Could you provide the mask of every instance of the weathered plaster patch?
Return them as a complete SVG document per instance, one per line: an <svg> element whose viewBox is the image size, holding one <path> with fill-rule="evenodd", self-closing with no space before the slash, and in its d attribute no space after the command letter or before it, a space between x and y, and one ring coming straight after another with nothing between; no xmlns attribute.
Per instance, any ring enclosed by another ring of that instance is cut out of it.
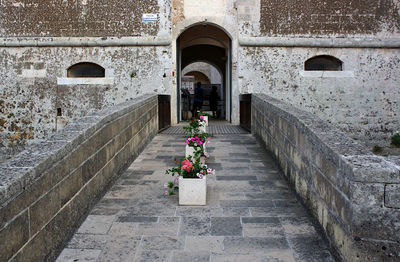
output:
<svg viewBox="0 0 400 262"><path fill-rule="evenodd" d="M196 0L184 0L184 16L186 17L201 16L214 16L219 13L224 13L226 12L226 8L227 2L230 0L221 0L217 1L213 0L204 0L200 1Z"/></svg>
<svg viewBox="0 0 400 262"><path fill-rule="evenodd" d="M34 69L22 69L21 75L20 76L24 78L43 78L47 77L47 70L45 69L36 70Z"/></svg>
<svg viewBox="0 0 400 262"><path fill-rule="evenodd" d="M352 71L299 71L299 75L303 77L321 77L319 78L328 77L342 78L347 77L354 77L354 72Z"/></svg>
<svg viewBox="0 0 400 262"><path fill-rule="evenodd" d="M114 78L112 77L106 77L102 78L57 78L57 84L60 85L113 85L114 83Z"/></svg>

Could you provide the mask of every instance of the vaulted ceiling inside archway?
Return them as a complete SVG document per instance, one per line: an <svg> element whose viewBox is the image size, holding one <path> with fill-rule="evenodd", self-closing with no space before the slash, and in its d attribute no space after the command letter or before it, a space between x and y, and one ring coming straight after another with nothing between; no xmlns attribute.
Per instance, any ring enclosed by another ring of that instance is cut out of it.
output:
<svg viewBox="0 0 400 262"><path fill-rule="evenodd" d="M200 24L187 29L178 39L180 48L182 51L182 56L181 64L182 68L194 62L202 61L207 62L219 68L220 72L224 72L230 45L230 38L223 30L215 26L208 24Z"/></svg>

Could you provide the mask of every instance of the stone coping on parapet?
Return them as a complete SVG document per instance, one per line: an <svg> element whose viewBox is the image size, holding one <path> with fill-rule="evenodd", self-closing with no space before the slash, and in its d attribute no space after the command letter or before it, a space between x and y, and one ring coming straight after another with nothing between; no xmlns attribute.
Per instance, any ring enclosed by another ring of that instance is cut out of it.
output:
<svg viewBox="0 0 400 262"><path fill-rule="evenodd" d="M366 149L363 145L352 139L332 125L322 120L316 116L310 113L297 108L284 102L263 94L251 94L254 96L274 106L274 113L287 120L298 128L311 142L321 152L338 167L340 168L349 179L355 182L376 183L400 183L400 165L398 165L398 158L396 162L391 158L387 158L375 155Z"/></svg>
<svg viewBox="0 0 400 262"><path fill-rule="evenodd" d="M275 47L304 47L327 48L400 48L400 38L378 38L356 37L348 37L344 38L334 37L309 38L301 37L239 37L239 44L242 46Z"/></svg>
<svg viewBox="0 0 400 262"><path fill-rule="evenodd" d="M163 37L159 36L155 37L147 36L135 36L133 37L14 37L0 38L0 47L101 47L124 46L169 46L172 42L171 37Z"/></svg>
<svg viewBox="0 0 400 262"><path fill-rule="evenodd" d="M107 123L127 113L132 110L141 106L149 99L156 96L152 94L145 94L132 100L94 112L73 122L43 141L31 145L26 149L0 165L0 207L26 189L43 174L46 170L66 156L85 140L93 135Z"/></svg>

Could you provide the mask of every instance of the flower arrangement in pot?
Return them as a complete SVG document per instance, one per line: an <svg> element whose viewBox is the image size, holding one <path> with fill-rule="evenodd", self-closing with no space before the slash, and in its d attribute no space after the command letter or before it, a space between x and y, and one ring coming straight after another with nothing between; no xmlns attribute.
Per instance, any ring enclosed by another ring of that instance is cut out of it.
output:
<svg viewBox="0 0 400 262"><path fill-rule="evenodd" d="M205 161L205 158L209 156L207 152L206 151L206 144L211 140L211 136L205 136L203 132L202 134L195 134L194 136L190 137L185 141L186 145L185 154L186 157L192 156L193 157L199 157L200 159Z"/></svg>
<svg viewBox="0 0 400 262"><path fill-rule="evenodd" d="M215 173L215 171L207 167L207 165L203 165L198 157L194 158L190 156L188 157L182 158L178 165L179 166L166 170L165 174L171 175L175 178L173 182L166 183L164 186L166 188L165 195L175 195L175 191L179 191L179 205L206 205L206 176ZM179 186L177 185L179 182Z"/></svg>
<svg viewBox="0 0 400 262"><path fill-rule="evenodd" d="M205 122L205 126L208 126L208 121L210 116L211 118L211 114L205 112L201 110L200 110L198 114L199 115L199 119L203 120Z"/></svg>
<svg viewBox="0 0 400 262"><path fill-rule="evenodd" d="M204 125L204 121L200 119L193 119L189 122L189 126L187 126L183 127L187 133L188 137L186 141L186 150L185 155L186 157L190 156L203 158L202 159L203 162L207 156L208 158L208 155L206 151L205 152L206 145L211 139L213 135L205 132L201 132L199 128L200 126Z"/></svg>
<svg viewBox="0 0 400 262"><path fill-rule="evenodd" d="M204 133L206 132L206 122L204 118L204 116L200 116L200 118L194 118L190 121L189 122L189 126L182 127L185 129L189 136L193 136L193 134Z"/></svg>

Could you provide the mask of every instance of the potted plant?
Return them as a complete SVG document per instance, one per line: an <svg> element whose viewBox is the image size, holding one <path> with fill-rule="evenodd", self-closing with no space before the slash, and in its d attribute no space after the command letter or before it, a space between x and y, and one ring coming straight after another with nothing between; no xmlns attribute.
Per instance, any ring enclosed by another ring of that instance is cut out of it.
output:
<svg viewBox="0 0 400 262"><path fill-rule="evenodd" d="M189 136L193 136L195 134L202 133L206 133L206 123L203 117L199 118L191 118L193 119L189 122L189 126L182 127L185 129Z"/></svg>
<svg viewBox="0 0 400 262"><path fill-rule="evenodd" d="M190 137L185 141L186 145L185 152L185 157L189 157L190 156L194 158L200 158L203 164L205 163L205 158L209 156L207 152L206 151L206 146L207 142L211 140L211 136L205 137L203 132L201 135L196 134L192 137Z"/></svg>
<svg viewBox="0 0 400 262"><path fill-rule="evenodd" d="M204 121L200 119L192 119L188 126L183 127L187 133L188 134L188 138L186 141L185 157L191 156L194 157L208 157L207 153L205 151L206 144L211 141L212 134L209 134L205 132L200 132L200 128L199 127L203 125Z"/></svg>
<svg viewBox="0 0 400 262"><path fill-rule="evenodd" d="M173 182L166 183L164 186L166 188L165 195L175 195L175 191L179 191L179 205L206 205L206 176L210 174L214 174L216 172L205 165L201 164L200 158L192 158L192 156L181 159L178 166L170 169L166 170L165 174L171 175L175 178Z"/></svg>
<svg viewBox="0 0 400 262"><path fill-rule="evenodd" d="M209 117L211 117L211 114L205 112L200 110L198 114L200 119L204 120L205 124L205 126L208 126L209 121Z"/></svg>

